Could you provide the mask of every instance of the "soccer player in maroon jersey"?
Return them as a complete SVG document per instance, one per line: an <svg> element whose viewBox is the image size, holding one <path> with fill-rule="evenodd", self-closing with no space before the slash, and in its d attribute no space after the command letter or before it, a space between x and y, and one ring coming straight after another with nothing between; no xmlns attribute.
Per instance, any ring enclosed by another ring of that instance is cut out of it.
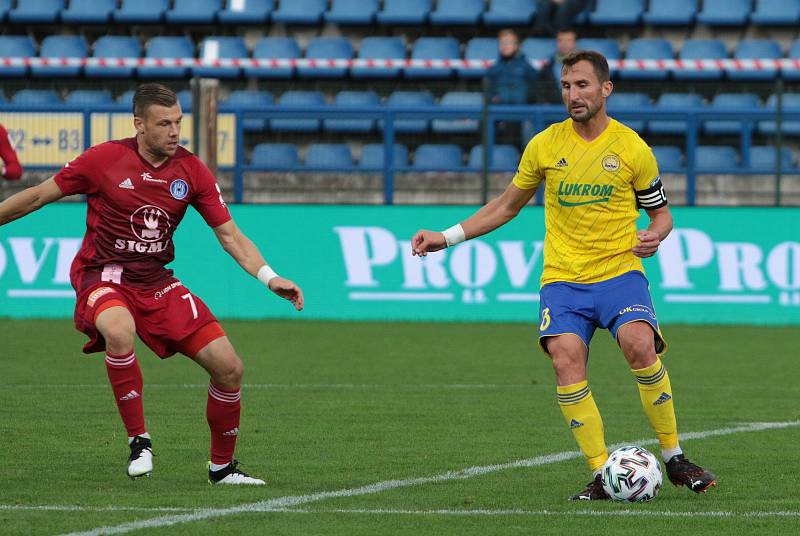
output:
<svg viewBox="0 0 800 536"><path fill-rule="evenodd" d="M21 178L23 171L13 147L10 142L7 131L4 126L0 123L0 176L8 180L17 180Z"/></svg>
<svg viewBox="0 0 800 536"><path fill-rule="evenodd" d="M70 194L85 194L87 199L87 231L71 268L71 281L76 292L75 325L91 339L84 347L84 353L105 351L105 361L114 396L128 436L131 451L126 472L131 478L152 473L152 441L145 427L142 399L143 378L133 348L135 334L162 359L180 351L204 368L210 375L206 414L211 433L211 457L208 470L209 482L223 484L265 484L241 471L233 458L240 420L240 389L244 365L209 308L164 267L174 259L173 233L191 204L214 231L224 250L248 273L258 278L274 293L290 301L299 312L305 303L301 289L294 283L275 274L256 247L235 225L212 173L196 156L178 145L182 113L175 92L159 84L143 84L137 89L133 98L135 137L100 144L84 152L47 181L18 193L0 203L0 226Z"/></svg>

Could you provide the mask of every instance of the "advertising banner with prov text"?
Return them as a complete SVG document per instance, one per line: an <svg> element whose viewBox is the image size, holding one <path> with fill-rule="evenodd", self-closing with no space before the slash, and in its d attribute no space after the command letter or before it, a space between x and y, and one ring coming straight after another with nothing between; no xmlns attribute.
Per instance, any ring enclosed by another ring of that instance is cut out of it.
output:
<svg viewBox="0 0 800 536"><path fill-rule="evenodd" d="M410 255L410 239L417 228L442 229L468 217L476 207L348 206L280 206L248 205L231 207L236 223L260 248L274 269L302 286L306 295L306 310L299 314L245 273L219 246L213 233L192 209L175 234L176 260L171 266L181 281L204 300L219 318L285 318L456 321L508 321L538 323L538 306L544 232L542 207L529 207L507 225L490 234L421 259ZM664 323L723 323L800 325L800 208L672 208L676 226L655 257L644 261L658 317ZM69 282L70 262L79 248L85 228L85 205L64 203L52 205L0 229L0 317L71 317L75 298Z"/></svg>

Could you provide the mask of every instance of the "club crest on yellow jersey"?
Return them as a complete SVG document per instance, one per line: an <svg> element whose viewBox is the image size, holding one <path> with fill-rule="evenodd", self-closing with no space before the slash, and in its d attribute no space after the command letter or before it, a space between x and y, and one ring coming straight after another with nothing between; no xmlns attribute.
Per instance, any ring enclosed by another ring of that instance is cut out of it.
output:
<svg viewBox="0 0 800 536"><path fill-rule="evenodd" d="M610 172L615 172L619 171L620 167L620 160L618 156L614 154L610 154L603 157L602 162L602 166L605 171Z"/></svg>

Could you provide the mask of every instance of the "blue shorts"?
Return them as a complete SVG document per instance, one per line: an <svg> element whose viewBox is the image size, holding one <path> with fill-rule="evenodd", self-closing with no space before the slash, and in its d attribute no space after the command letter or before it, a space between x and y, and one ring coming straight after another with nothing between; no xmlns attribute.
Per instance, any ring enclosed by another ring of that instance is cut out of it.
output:
<svg viewBox="0 0 800 536"><path fill-rule="evenodd" d="M602 282L586 284L559 282L547 284L540 289L540 312L539 343L547 354L544 338L564 334L576 334L588 348L596 328L608 329L616 341L618 330L625 324L636 321L644 321L651 325L655 333L655 352L660 355L666 352L666 344L661 334L650 295L648 281L640 271L632 271Z"/></svg>

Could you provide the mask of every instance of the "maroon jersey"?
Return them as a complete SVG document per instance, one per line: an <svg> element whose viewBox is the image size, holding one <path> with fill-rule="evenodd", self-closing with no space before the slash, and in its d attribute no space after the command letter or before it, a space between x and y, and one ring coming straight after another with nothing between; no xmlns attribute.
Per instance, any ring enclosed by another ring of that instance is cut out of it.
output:
<svg viewBox="0 0 800 536"><path fill-rule="evenodd" d="M71 280L76 292L100 280L142 288L154 288L172 277L172 271L164 267L174 259L173 234L190 204L196 208L211 228L216 227L230 220L231 216L212 173L196 156L181 147L162 165L154 167L139 154L136 138L105 142L91 148L67 164L54 178L64 195L87 194L87 228L82 245L72 264Z"/></svg>

